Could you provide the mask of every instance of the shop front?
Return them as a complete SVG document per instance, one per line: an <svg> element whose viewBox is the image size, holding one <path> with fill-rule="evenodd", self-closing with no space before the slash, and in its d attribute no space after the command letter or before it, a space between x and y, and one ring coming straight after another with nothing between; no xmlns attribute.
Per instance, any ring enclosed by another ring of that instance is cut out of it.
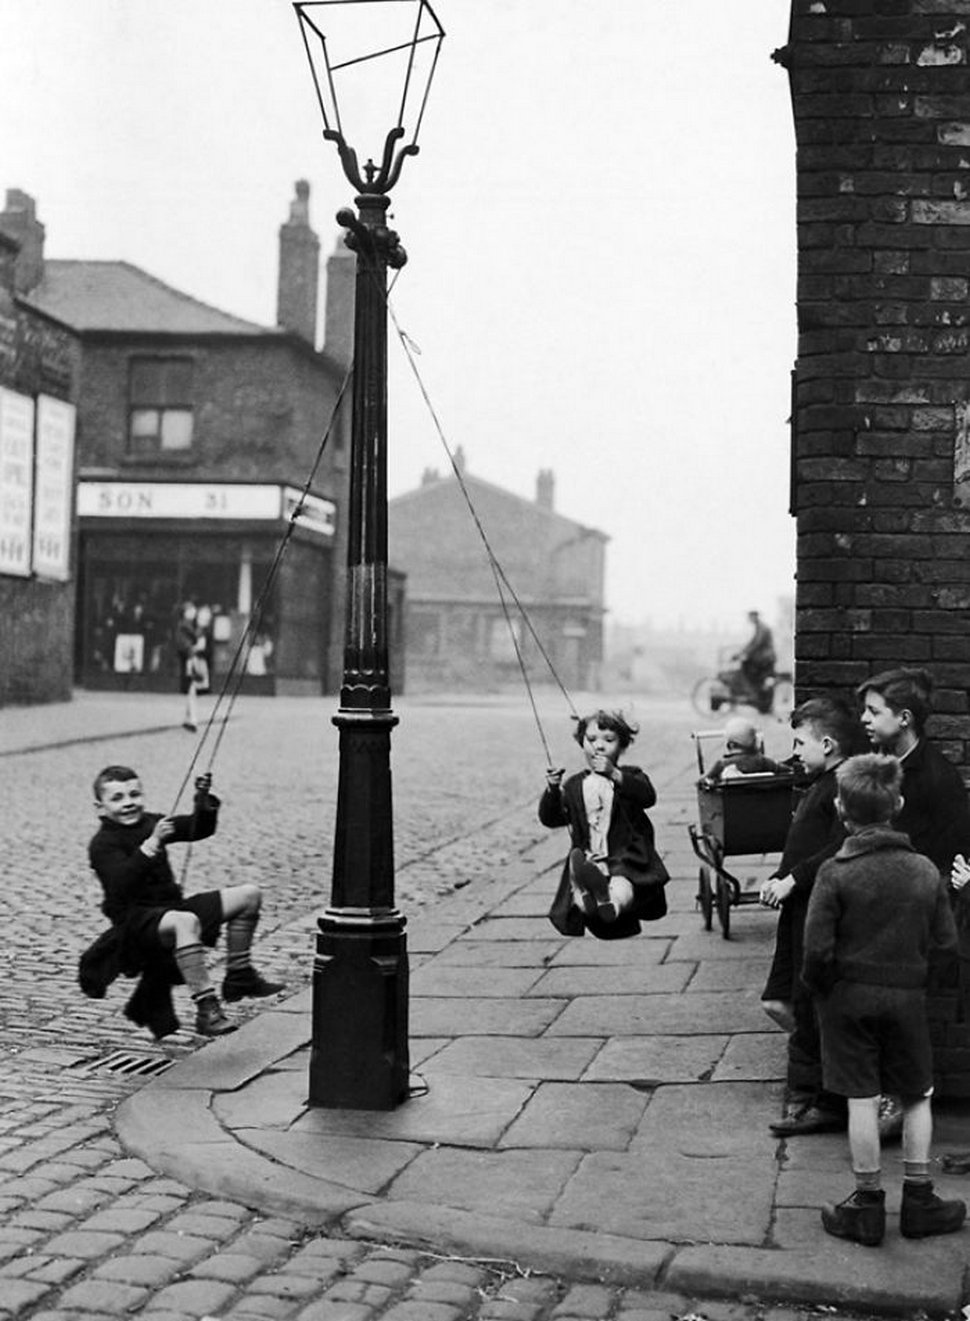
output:
<svg viewBox="0 0 970 1321"><path fill-rule="evenodd" d="M138 482L81 479L78 487L79 566L76 682L85 688L177 691L179 667L175 641L176 624L186 603L194 605L196 625L204 641L213 691L220 691L229 673L240 674L242 692L319 695L340 684L327 670L333 600L333 552L336 506L319 495L306 495L298 518L291 520L301 494L296 488L274 483ZM290 529L284 553L279 552Z"/></svg>

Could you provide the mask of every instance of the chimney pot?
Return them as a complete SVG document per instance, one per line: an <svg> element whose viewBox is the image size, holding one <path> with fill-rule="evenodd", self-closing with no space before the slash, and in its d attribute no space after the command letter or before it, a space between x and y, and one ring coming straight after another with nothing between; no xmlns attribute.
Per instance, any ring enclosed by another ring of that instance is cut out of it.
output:
<svg viewBox="0 0 970 1321"><path fill-rule="evenodd" d="M17 188L9 188L6 193L6 203L4 211L0 213L0 230L20 246L14 262L14 288L17 293L25 293L37 286L43 279L45 228L36 218L36 205L33 197Z"/></svg>
<svg viewBox="0 0 970 1321"><path fill-rule="evenodd" d="M338 237L335 247L326 264L326 285L324 349L335 361L343 365L349 365L353 359L356 271L356 258L354 253L348 249L342 232Z"/></svg>
<svg viewBox="0 0 970 1321"><path fill-rule="evenodd" d="M277 320L278 325L315 345L316 337L319 273L319 238L309 225L309 185L304 179L295 183L295 196L290 205L289 218L279 229L279 266Z"/></svg>
<svg viewBox="0 0 970 1321"><path fill-rule="evenodd" d="M554 500L555 478L553 469L539 469L536 480L536 503L541 507L550 511L554 510Z"/></svg>

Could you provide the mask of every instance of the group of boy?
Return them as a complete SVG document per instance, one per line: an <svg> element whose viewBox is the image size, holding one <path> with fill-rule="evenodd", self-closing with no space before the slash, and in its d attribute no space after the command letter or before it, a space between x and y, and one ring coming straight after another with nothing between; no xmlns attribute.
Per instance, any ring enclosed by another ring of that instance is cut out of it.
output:
<svg viewBox="0 0 970 1321"><path fill-rule="evenodd" d="M958 944L953 910L970 875L963 853L970 842L968 797L957 769L925 737L932 681L924 670L893 670L869 678L858 691L862 718L847 704L828 696L806 700L792 715L794 758L807 782L796 807L777 872L761 887L761 902L780 911L773 959L763 994L763 1008L788 1033L785 1113L770 1128L780 1138L847 1128L856 1188L843 1202L822 1208L822 1224L830 1235L876 1246L886 1234L885 1197L881 1182L881 1139L901 1131L904 1173L899 1229L905 1237L918 1238L959 1230L967 1213L963 1200L939 1198L930 1177L932 1054L925 1003L931 959ZM863 737L877 752L859 752Z"/></svg>

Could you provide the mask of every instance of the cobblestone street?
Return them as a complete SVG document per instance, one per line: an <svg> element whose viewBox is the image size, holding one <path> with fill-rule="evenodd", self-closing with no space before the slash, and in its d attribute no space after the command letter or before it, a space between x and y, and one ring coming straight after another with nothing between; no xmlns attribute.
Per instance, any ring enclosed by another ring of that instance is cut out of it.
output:
<svg viewBox="0 0 970 1321"><path fill-rule="evenodd" d="M793 1321L816 1313L745 1303L714 1303L524 1274L510 1261L472 1261L333 1238L194 1191L127 1156L112 1132L114 1107L156 1071L205 1044L185 1030L159 1044L131 1028L121 1011L128 991L117 984L104 1001L83 1000L76 984L77 955L103 927L98 886L87 870L86 844L96 825L89 785L98 768L113 761L132 765L143 775L149 807L169 811L196 746L178 724L178 698L122 695L95 699L81 693L61 724L40 710L31 737L12 737L0 712L0 785L5 809L0 827L0 905L5 937L0 953L0 1036L4 1062L0 1090L0 1317L61 1321L144 1314L156 1321L254 1321L533 1321L581 1319L728 1321ZM327 903L337 765L331 701L246 699L236 704L214 769L214 789L224 801L218 835L192 849L183 884L190 890L254 880L264 889L264 915L257 937L258 965L295 992L311 978L315 918ZM397 897L404 912L413 912L466 885L482 887L543 833L534 815L546 760L526 701L481 700L477 705L397 703L401 724L393 736ZM659 791L694 761L688 733L695 723L685 705L645 706L635 713L645 729L631 756L649 770ZM542 717L557 761L579 765L566 712L549 697ZM98 736L101 710L116 716L117 736ZM230 1008L238 1020L256 1015L260 1005ZM188 998L180 987L175 1004L188 1019ZM186 851L172 850L176 870Z"/></svg>

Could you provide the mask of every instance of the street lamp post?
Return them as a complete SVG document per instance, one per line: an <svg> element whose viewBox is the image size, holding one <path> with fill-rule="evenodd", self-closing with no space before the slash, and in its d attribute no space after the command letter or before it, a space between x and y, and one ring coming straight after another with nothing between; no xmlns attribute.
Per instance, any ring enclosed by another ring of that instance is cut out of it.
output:
<svg viewBox="0 0 970 1321"><path fill-rule="evenodd" d="M389 192L399 177L405 156L417 154L417 137L444 32L426 0L304 0L295 6L323 118L325 139L335 142L345 175L356 190L357 215L348 207L336 213L357 260L355 307L344 666L339 709L333 720L339 731L339 767L331 903L319 920L314 968L309 1094L310 1105L388 1111L408 1099L408 968L404 917L395 906L390 735L398 720L391 708L387 631L387 269L403 267L407 257L395 233L386 226ZM336 88L342 75L384 57L404 61L404 86L395 125L386 133L379 167L369 159L361 171L356 151L345 138ZM395 41L384 24L380 31L391 43L369 54L336 58L333 37L319 30L315 14L350 4L356 19L364 6L409 7L407 40Z"/></svg>

